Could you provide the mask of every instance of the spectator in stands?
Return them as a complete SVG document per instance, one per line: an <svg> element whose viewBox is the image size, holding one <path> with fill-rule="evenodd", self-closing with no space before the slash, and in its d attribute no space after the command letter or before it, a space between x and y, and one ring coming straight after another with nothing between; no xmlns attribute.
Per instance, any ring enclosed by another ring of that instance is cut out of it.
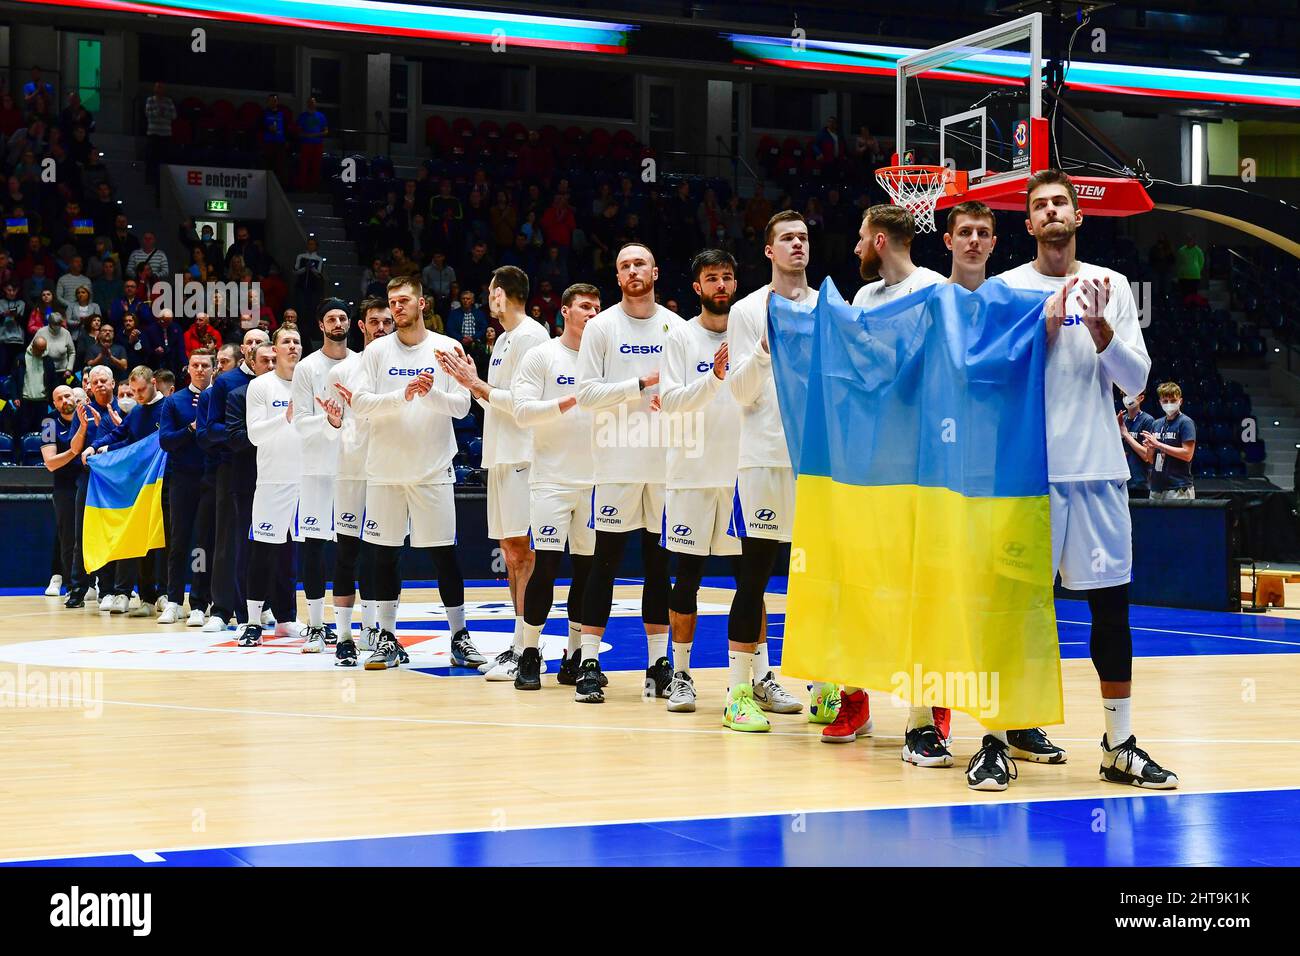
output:
<svg viewBox="0 0 1300 956"><path fill-rule="evenodd" d="M872 171L883 162L884 156L878 141L871 133L869 127L864 124L860 128L854 140L853 151L853 156L862 166L867 171Z"/></svg>
<svg viewBox="0 0 1300 956"><path fill-rule="evenodd" d="M463 210L461 202L453 193L451 180L444 178L439 182L438 193L430 200L429 211L429 218L436 222L442 220L445 212L450 212L453 219L460 221L463 217Z"/></svg>
<svg viewBox="0 0 1300 956"><path fill-rule="evenodd" d="M617 237L619 226L619 207L611 201L604 208L592 225L589 237L594 248L593 267L597 272L612 267L614 258L618 248Z"/></svg>
<svg viewBox="0 0 1300 956"><path fill-rule="evenodd" d="M557 246L566 251L572 246L574 229L578 226L573 212L565 195L557 192L552 199L551 206L543 213L540 223L541 229L547 243Z"/></svg>
<svg viewBox="0 0 1300 956"><path fill-rule="evenodd" d="M76 287L75 300L66 311L67 327L79 351L85 339L92 318L102 316L99 306L91 300L91 288L88 284Z"/></svg>
<svg viewBox="0 0 1300 956"><path fill-rule="evenodd" d="M538 258L534 247L529 245L528 236L521 230L515 237L514 244L502 253L499 261L499 265L513 265L523 270L529 277L531 281L535 281L538 262Z"/></svg>
<svg viewBox="0 0 1300 956"><path fill-rule="evenodd" d="M151 185L157 185L159 166L167 157L173 134L173 123L177 116L176 106L170 97L166 95L164 82L158 81L154 83L153 94L145 101L145 114L147 122L146 139L146 170L147 182Z"/></svg>
<svg viewBox="0 0 1300 956"><path fill-rule="evenodd" d="M459 303L451 308L446 324L449 335L459 338L467 350L474 343L484 343L488 326L486 314L475 304L475 295L467 289L460 293Z"/></svg>
<svg viewBox="0 0 1300 956"><path fill-rule="evenodd" d="M567 288L570 283L568 264L560 249L556 246L551 245L547 247L545 260L537 267L536 276L538 283L549 282L553 288L560 289Z"/></svg>
<svg viewBox="0 0 1300 956"><path fill-rule="evenodd" d="M210 349L214 356L223 344L223 338L219 330L211 323L209 314L202 311L196 314L194 323L185 331L183 339L187 361L197 349Z"/></svg>
<svg viewBox="0 0 1300 956"><path fill-rule="evenodd" d="M111 260L115 262L114 255L111 249L111 243L107 236L96 236L94 243L94 247L90 255L85 259L85 273L92 283L92 299L93 297L93 283L102 276L104 263Z"/></svg>
<svg viewBox="0 0 1300 956"><path fill-rule="evenodd" d="M390 269L388 264L375 260L379 263L375 269L374 277L364 291L364 297L369 298L386 296L387 284L390 278Z"/></svg>
<svg viewBox="0 0 1300 956"><path fill-rule="evenodd" d="M227 280L232 278L233 262L237 256L241 259L243 268L251 270L255 278L265 274L268 258L258 242L252 239L246 225L238 224L235 230L235 240L226 252L225 260Z"/></svg>
<svg viewBox="0 0 1300 956"><path fill-rule="evenodd" d="M10 254L4 250L0 250L0 287L4 286L16 279L16 276Z"/></svg>
<svg viewBox="0 0 1300 956"><path fill-rule="evenodd" d="M186 361L183 340L183 334L174 322L173 312L169 309L161 309L156 313L155 320L142 334L146 359L145 364L155 370L168 370L175 376L185 367Z"/></svg>
<svg viewBox="0 0 1300 956"><path fill-rule="evenodd" d="M483 194L479 192L470 192L464 214L463 225L465 232L465 240L467 249L479 242L487 244L492 242L492 229L487 208L484 201Z"/></svg>
<svg viewBox="0 0 1300 956"><path fill-rule="evenodd" d="M528 303L530 310L535 306L540 309L542 322L549 327L554 325L556 316L562 303L559 294L554 291L554 287L548 279L541 279L538 284L537 292L533 296Z"/></svg>
<svg viewBox="0 0 1300 956"><path fill-rule="evenodd" d="M519 213L508 192L502 189L497 191L494 203L489 215L493 239L498 253L512 246L518 230ZM608 184L601 187L608 192Z"/></svg>
<svg viewBox="0 0 1300 956"><path fill-rule="evenodd" d="M828 117L825 124L815 137L814 147L818 156L826 160L832 161L846 158L847 150L843 137L839 134L837 117L832 115Z"/></svg>
<svg viewBox="0 0 1300 956"><path fill-rule="evenodd" d="M140 243L131 231L125 214L118 214L114 220L113 232L110 237L114 252L118 259L119 263L127 261L130 255L139 248ZM125 274L121 277L126 278Z"/></svg>
<svg viewBox="0 0 1300 956"><path fill-rule="evenodd" d="M480 241L473 246L469 259L458 274L463 289L472 292L477 300L482 297L496 265L488 254L486 242Z"/></svg>
<svg viewBox="0 0 1300 956"><path fill-rule="evenodd" d="M108 316L111 312L114 301L124 298L123 283L119 277L117 260L113 258L104 259L101 275L92 280L92 298L99 307L101 315Z"/></svg>
<svg viewBox="0 0 1300 956"><path fill-rule="evenodd" d="M99 345L99 332L103 321L101 315L93 314L86 323L82 338L78 345L76 367L84 371L88 360L94 355L98 355L100 350Z"/></svg>
<svg viewBox="0 0 1300 956"><path fill-rule="evenodd" d="M124 374L130 368L146 363L147 355L146 341L137 315L128 312L123 317L121 344L126 353L127 361L127 367L121 370Z"/></svg>
<svg viewBox="0 0 1300 956"><path fill-rule="evenodd" d="M297 124L299 135L299 159L297 181L299 191L312 192L319 188L324 138L330 135L327 118L318 109L315 97L308 97L306 108L297 118Z"/></svg>
<svg viewBox="0 0 1300 956"><path fill-rule="evenodd" d="M772 203L766 197L764 187L761 183L755 187L755 192L746 205L746 227L753 230L757 234L762 234L766 229L768 221L773 213Z"/></svg>
<svg viewBox="0 0 1300 956"><path fill-rule="evenodd" d="M91 280L83 272L83 259L79 256L73 256L70 262L68 271L58 279L55 289L55 297L60 307L67 314L77 302L76 290L84 288L89 293L92 288Z"/></svg>
<svg viewBox="0 0 1300 956"><path fill-rule="evenodd" d="M17 287L13 280L5 280L0 298L0 369L7 373L17 357L23 350L27 341L25 330L28 310L26 301L20 297Z"/></svg>
<svg viewBox="0 0 1300 956"><path fill-rule="evenodd" d="M38 429L46 413L53 388L58 384L58 374L53 362L47 354L47 342L43 335L38 334L16 360L10 375L10 396L17 410L17 434L21 435Z"/></svg>
<svg viewBox="0 0 1300 956"><path fill-rule="evenodd" d="M0 95L0 135L6 140L19 128L23 125L23 115L21 110L17 107L11 94L6 92Z"/></svg>
<svg viewBox="0 0 1300 956"><path fill-rule="evenodd" d="M1124 444L1130 472L1128 487L1130 494L1148 490L1148 471L1153 457L1142 439L1143 433L1155 431L1155 420L1141 408L1145 395L1145 391L1135 396L1123 396L1123 409L1117 415L1122 440Z"/></svg>
<svg viewBox="0 0 1300 956"><path fill-rule="evenodd" d="M1143 442L1152 458L1149 476L1152 500L1193 500L1195 496L1191 465L1196 445L1196 432L1194 422L1181 412L1182 395L1180 386L1171 381L1159 385L1157 392L1165 417L1160 420L1153 429L1142 433Z"/></svg>
<svg viewBox="0 0 1300 956"><path fill-rule="evenodd" d="M85 368L106 367L111 371L115 380L120 381L125 379L129 363L126 347L115 342L115 331L113 325L101 322L97 334L99 347L85 362ZM129 315L127 319L134 320Z"/></svg>
<svg viewBox="0 0 1300 956"><path fill-rule="evenodd" d="M519 150L515 177L522 181L530 183L549 182L554 174L554 156L552 150L540 142L540 136L537 130L529 130L525 144Z"/></svg>
<svg viewBox="0 0 1300 956"><path fill-rule="evenodd" d="M24 107L30 112L35 110L37 97L53 98L55 94L53 86L47 81L43 80L41 68L33 64L30 69L30 79L23 86Z"/></svg>
<svg viewBox="0 0 1300 956"><path fill-rule="evenodd" d="M1184 298L1196 294L1199 289L1201 275L1204 264L1204 254L1191 233L1185 236L1184 244L1176 251L1176 272L1179 284L1180 296Z"/></svg>
<svg viewBox="0 0 1300 956"><path fill-rule="evenodd" d="M443 317L437 312L433 299L426 299L426 306L423 316L423 322L428 330L441 334L445 334L445 323Z"/></svg>
<svg viewBox="0 0 1300 956"><path fill-rule="evenodd" d="M170 276L171 271L167 257L161 248L156 245L156 238L153 232L149 231L144 233L141 239L141 247L127 256L127 270L129 275L137 275L139 267L143 264L148 266L153 276Z"/></svg>
<svg viewBox="0 0 1300 956"><path fill-rule="evenodd" d="M39 266L42 270L41 274L50 279L51 283L56 272L56 264L53 258L45 248L40 235L32 234L26 240L27 252L15 267L16 276L21 280L30 279L36 272Z"/></svg>
<svg viewBox="0 0 1300 956"><path fill-rule="evenodd" d="M204 250L206 260L215 272L219 273L224 257L220 244L216 239L212 225L205 224L200 231L200 243Z"/></svg>
<svg viewBox="0 0 1300 956"><path fill-rule="evenodd" d="M136 317L137 328L146 319L151 318L147 303L138 295L139 287L137 281L133 278L127 278L122 284L122 295L111 303L108 316L110 323L116 328L125 329L125 318L129 315Z"/></svg>
<svg viewBox="0 0 1300 956"><path fill-rule="evenodd" d="M263 300L267 306L274 312L282 311L288 294L288 288L281 276L279 268L275 261L270 261L266 271L258 281Z"/></svg>
<svg viewBox="0 0 1300 956"><path fill-rule="evenodd" d="M75 347L71 335L67 330L65 317L58 307L51 289L46 289L41 294L40 298L29 315L27 329L29 335L43 334L47 342L48 354L60 371L71 370L75 361Z"/></svg>
<svg viewBox="0 0 1300 956"><path fill-rule="evenodd" d="M440 310L445 308L449 297L451 284L456 281L456 273L453 267L447 263L447 258L444 250L435 248L431 261L421 272L421 279L424 290L438 302Z"/></svg>
<svg viewBox="0 0 1300 956"><path fill-rule="evenodd" d="M309 272L320 274L323 266L323 260L318 251L318 242L315 237L309 237L306 242L306 249L295 258L294 267L295 276L302 276Z"/></svg>
<svg viewBox="0 0 1300 956"><path fill-rule="evenodd" d="M259 140L264 157L264 168L271 172L283 183L287 184L287 142L284 115L281 110L277 93L268 96L262 118Z"/></svg>
<svg viewBox="0 0 1300 956"><path fill-rule="evenodd" d="M420 273L419 264L407 256L405 250L399 246L392 248L390 255L389 272L391 277L418 277Z"/></svg>

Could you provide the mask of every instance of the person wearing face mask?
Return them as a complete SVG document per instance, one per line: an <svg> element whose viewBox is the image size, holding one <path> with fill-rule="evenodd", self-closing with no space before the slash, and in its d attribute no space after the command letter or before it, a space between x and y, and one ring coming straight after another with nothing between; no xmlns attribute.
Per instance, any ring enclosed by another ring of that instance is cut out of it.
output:
<svg viewBox="0 0 1300 956"><path fill-rule="evenodd" d="M122 415L128 414L136 407L137 403L131 382L127 380L123 380L117 384L117 402Z"/></svg>
<svg viewBox="0 0 1300 956"><path fill-rule="evenodd" d="M1140 438L1144 432L1155 430L1156 420L1141 408L1145 396L1145 390L1136 396L1123 395L1123 410L1116 415L1130 471L1128 489L1131 497L1136 492L1145 492L1148 488L1148 473L1153 456Z"/></svg>
<svg viewBox="0 0 1300 956"><path fill-rule="evenodd" d="M53 502L55 511L61 580L66 583L70 595L78 590L77 563L74 557L74 549L77 542L76 527L76 493L78 478L82 467L80 457L86 439L89 419L86 413L79 411L71 387L60 385L54 389L51 401L58 416L52 419L52 427L43 428L42 459L46 469L53 474Z"/></svg>
<svg viewBox="0 0 1300 956"><path fill-rule="evenodd" d="M1151 460L1150 473L1151 500L1156 501L1194 500L1195 496L1191 467L1196 445L1196 433L1194 421L1181 412L1182 396L1180 385L1168 381L1158 387L1158 396L1165 416L1149 430L1140 433Z"/></svg>

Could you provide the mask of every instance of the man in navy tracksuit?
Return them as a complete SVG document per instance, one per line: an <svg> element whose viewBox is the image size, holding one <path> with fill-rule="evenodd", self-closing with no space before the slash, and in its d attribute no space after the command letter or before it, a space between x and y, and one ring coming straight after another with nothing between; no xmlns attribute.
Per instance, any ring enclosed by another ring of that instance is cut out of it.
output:
<svg viewBox="0 0 1300 956"><path fill-rule="evenodd" d="M159 624L185 623L191 626L203 626L209 601L209 562L212 545L215 481L205 479L206 455L197 443L196 426L199 398L211 382L215 356L210 349L195 349L188 362L189 384L165 400L161 410L160 445L169 454L166 481L168 488L168 550L167 585L168 603L158 620ZM191 586L189 620L184 619L186 569L192 557L198 557Z"/></svg>
<svg viewBox="0 0 1300 956"><path fill-rule="evenodd" d="M93 578L99 581L94 599L111 598L113 564L89 574L85 571L82 547L85 504L89 477L88 469L82 468L77 478L75 513L75 540L73 554L75 587L70 589L65 605L68 609L84 607L85 598ZM114 415L119 420L124 417L115 397L115 380L110 369L101 366L89 369L84 376L88 400L85 407L89 418L85 445L90 448L97 439L109 433L115 426Z"/></svg>
<svg viewBox="0 0 1300 956"><path fill-rule="evenodd" d="M142 440L158 430L163 397L156 391L153 370L145 366L137 366L130 374L129 379L138 403L114 429L97 438L83 456L83 461L95 454L116 450ZM144 617L154 614L154 606L161 595L155 572L161 549L152 549L144 557L117 562L117 571L113 589L114 613L125 612L134 577L141 600L140 607L131 611L131 616Z"/></svg>
<svg viewBox="0 0 1300 956"><path fill-rule="evenodd" d="M218 376L211 387L205 414L199 414L196 420L196 433L200 448L216 453L219 459L215 490L215 531L211 570L211 591L212 613L203 630L213 632L224 630L228 619L234 615L240 624L247 623L246 603L243 597L243 583L247 573L249 528L255 479L237 482L231 452L227 445L226 411L229 393L237 387L244 386L255 377L251 365L258 345L268 342L267 334L259 329L251 329L244 335L242 350L242 360L237 367Z"/></svg>

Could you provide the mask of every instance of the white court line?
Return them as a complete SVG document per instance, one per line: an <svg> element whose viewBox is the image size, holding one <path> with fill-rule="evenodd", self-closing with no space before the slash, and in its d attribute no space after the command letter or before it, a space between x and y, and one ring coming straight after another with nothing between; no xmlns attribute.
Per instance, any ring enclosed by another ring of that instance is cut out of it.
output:
<svg viewBox="0 0 1300 956"><path fill-rule="evenodd" d="M154 855L277 846L286 846L483 833L528 832L566 828L664 824L703 821L758 818L767 816L822 815L837 813L851 813L1014 804L1032 805L1082 800L1176 799L1180 796L1268 793L1295 791L1295 787L1234 788L1198 790L1146 791L1135 788L1117 789L1116 793L1104 796L1093 794L1017 799L1004 795L982 799L860 806L807 811L791 810L775 810L650 818L548 823L522 827L490 827L393 832L352 836L338 836L195 845L158 849ZM113 851L109 850L0 859L4 863L75 859L96 856L135 855L133 851Z"/></svg>
<svg viewBox="0 0 1300 956"><path fill-rule="evenodd" d="M1289 646L1300 647L1300 642L1229 635L1201 632L1194 632L1162 628L1132 626L1130 630L1193 636L1197 636L1220 639L1284 645ZM1065 624L1090 626L1091 622L1071 621L1058 619L1058 624Z"/></svg>
<svg viewBox="0 0 1300 956"><path fill-rule="evenodd" d="M165 862L164 857L157 852L149 851L133 851L132 855L143 862L150 863Z"/></svg>

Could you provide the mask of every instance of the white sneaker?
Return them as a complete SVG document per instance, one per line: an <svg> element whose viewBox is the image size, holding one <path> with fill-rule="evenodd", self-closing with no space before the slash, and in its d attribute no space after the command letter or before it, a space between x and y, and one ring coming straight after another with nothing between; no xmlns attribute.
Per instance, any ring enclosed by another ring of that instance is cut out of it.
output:
<svg viewBox="0 0 1300 956"><path fill-rule="evenodd" d="M175 624L180 622L184 614L183 609L176 603L168 602L165 606L158 619L157 624Z"/></svg>
<svg viewBox="0 0 1300 956"><path fill-rule="evenodd" d="M142 618L154 616L155 612L152 603L141 603L134 606L130 606L127 615L128 617L137 618Z"/></svg>
<svg viewBox="0 0 1300 956"><path fill-rule="evenodd" d="M217 633L224 632L227 627L227 622L219 616L214 615L209 617L203 624L202 628L202 632L207 633Z"/></svg>
<svg viewBox="0 0 1300 956"><path fill-rule="evenodd" d="M186 627L202 627L206 622L206 616L202 610L196 609L190 612L186 622Z"/></svg>
<svg viewBox="0 0 1300 956"><path fill-rule="evenodd" d="M127 596L118 594L113 596L109 599L111 603L109 609L112 614L127 614L129 607L129 602Z"/></svg>
<svg viewBox="0 0 1300 956"><path fill-rule="evenodd" d="M99 593L97 587L90 587L86 592L84 599L88 605L92 604L99 600Z"/></svg>
<svg viewBox="0 0 1300 956"><path fill-rule="evenodd" d="M325 631L324 627L307 627L305 634L305 641L301 649L302 654L317 654L321 653L324 647Z"/></svg>
<svg viewBox="0 0 1300 956"><path fill-rule="evenodd" d="M761 680L754 681L752 687L752 697L762 710L777 713L787 714L800 713L803 708L802 704L785 690L776 680L773 674L770 670Z"/></svg>
<svg viewBox="0 0 1300 956"><path fill-rule="evenodd" d="M169 604L173 604L173 602L169 602L167 594L162 594L154 603L155 611L160 614L165 611ZM184 596L182 593L182 599Z"/></svg>
<svg viewBox="0 0 1300 956"><path fill-rule="evenodd" d="M375 627L363 626L360 631L356 639L358 651L372 651L377 649L379 640L380 630Z"/></svg>
<svg viewBox="0 0 1300 956"><path fill-rule="evenodd" d="M133 611L141 606L141 599L138 593L132 592L129 598L127 606L127 611Z"/></svg>
<svg viewBox="0 0 1300 956"><path fill-rule="evenodd" d="M270 610L264 610L261 617L261 624L264 628L269 627L276 626L277 622L274 616Z"/></svg>
<svg viewBox="0 0 1300 956"><path fill-rule="evenodd" d="M45 596L56 597L60 595L64 578L59 574L53 574L44 593Z"/></svg>
<svg viewBox="0 0 1300 956"><path fill-rule="evenodd" d="M490 681L514 681L518 671L519 659L512 647L503 652L494 659L485 674L485 680Z"/></svg>
<svg viewBox="0 0 1300 956"><path fill-rule="evenodd" d="M296 620L284 623L278 623L274 624L274 636L277 638L295 638L305 636L308 626Z"/></svg>
<svg viewBox="0 0 1300 956"><path fill-rule="evenodd" d="M111 612L114 601L114 597L110 594L107 594L99 601L99 610L105 612Z"/></svg>
<svg viewBox="0 0 1300 956"><path fill-rule="evenodd" d="M669 697L667 707L668 712L694 712L696 708L696 691L691 677L688 673L680 671L675 673L671 682L668 687Z"/></svg>

